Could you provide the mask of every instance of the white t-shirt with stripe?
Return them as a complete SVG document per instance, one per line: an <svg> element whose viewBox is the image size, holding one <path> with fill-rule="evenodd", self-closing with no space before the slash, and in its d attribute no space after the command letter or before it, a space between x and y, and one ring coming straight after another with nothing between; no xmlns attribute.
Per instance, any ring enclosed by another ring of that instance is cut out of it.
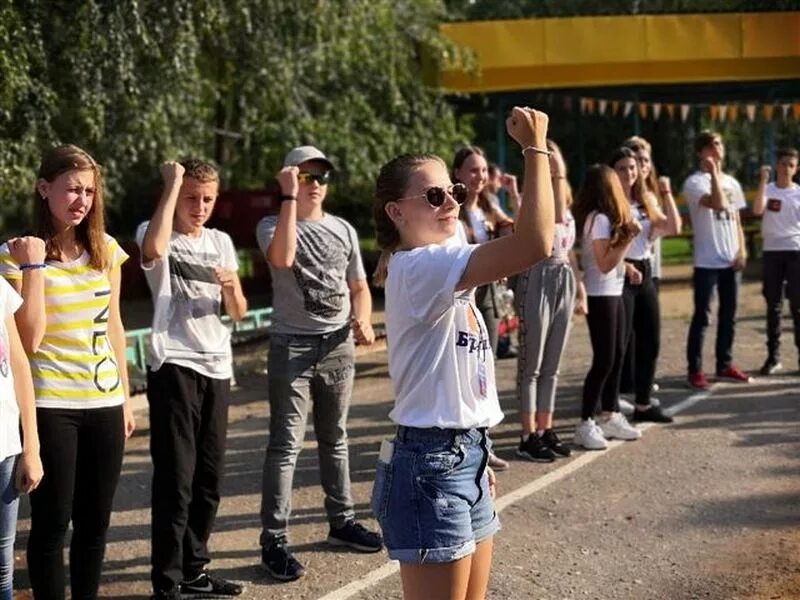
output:
<svg viewBox="0 0 800 600"><path fill-rule="evenodd" d="M173 231L164 257L141 265L150 287L154 303L153 329L148 350L147 365L156 372L165 362L185 367L213 379L230 379L233 373L230 332L221 319L224 308L222 289L213 271L217 267L238 272L238 260L232 240L228 234L216 229L204 227L200 236L195 238ZM141 248L149 224L147 220L137 229L136 240Z"/></svg>
<svg viewBox="0 0 800 600"><path fill-rule="evenodd" d="M90 266L87 251L75 260L67 262L48 260L44 270L46 323L45 333L38 350L28 356L32 372L37 408L91 409L117 406L124 403L125 398L121 375L108 334L108 326L111 291L109 270L119 268L128 256L113 237L105 235L111 263L108 271L101 272ZM10 253L6 243L0 246L0 275L11 281L22 279L22 273Z"/></svg>

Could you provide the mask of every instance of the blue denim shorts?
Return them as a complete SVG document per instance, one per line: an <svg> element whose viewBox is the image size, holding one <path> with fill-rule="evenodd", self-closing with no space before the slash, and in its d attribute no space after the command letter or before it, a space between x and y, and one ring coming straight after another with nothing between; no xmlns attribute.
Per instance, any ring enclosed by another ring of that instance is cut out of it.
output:
<svg viewBox="0 0 800 600"><path fill-rule="evenodd" d="M490 494L486 464L491 444L484 429L457 430L432 428L426 429L399 427L392 456L388 463L379 459L370 506L381 527L389 558L409 563L444 563L454 561L474 553L477 543L495 534L500 526Z"/></svg>

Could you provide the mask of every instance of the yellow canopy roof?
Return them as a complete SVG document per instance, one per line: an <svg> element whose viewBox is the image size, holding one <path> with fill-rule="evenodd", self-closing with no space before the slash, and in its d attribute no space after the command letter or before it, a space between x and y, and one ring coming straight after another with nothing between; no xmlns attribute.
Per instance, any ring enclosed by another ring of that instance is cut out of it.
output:
<svg viewBox="0 0 800 600"><path fill-rule="evenodd" d="M442 33L458 44L473 49L478 58L479 74L471 75L454 66L442 69L439 83L446 89L463 92L496 92L517 90L645 84L697 83L719 81L751 81L800 78L800 12L764 13L652 15L632 16L559 18L465 22L441 25Z"/></svg>

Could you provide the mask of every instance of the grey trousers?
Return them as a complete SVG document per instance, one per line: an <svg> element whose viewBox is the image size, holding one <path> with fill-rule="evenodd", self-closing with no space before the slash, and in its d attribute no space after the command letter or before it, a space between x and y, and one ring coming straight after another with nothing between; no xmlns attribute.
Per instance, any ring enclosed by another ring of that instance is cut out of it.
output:
<svg viewBox="0 0 800 600"><path fill-rule="evenodd" d="M537 264L520 276L516 293L517 308L520 319L518 371L517 383L521 412L553 412L561 357L567 342L572 318L576 289L575 276L568 262L558 259L548 259Z"/></svg>
<svg viewBox="0 0 800 600"><path fill-rule="evenodd" d="M304 440L309 406L312 402L313 424L317 440L321 483L325 494L325 507L330 524L337 528L355 516L351 494L346 423L353 388L355 355L354 343L349 326L333 333L322 335L275 335L271 336L268 363L268 387L270 410L269 439L263 469L261 514L262 530L260 540L261 546L268 546L274 539L286 537L291 509L291 493L296 462Z"/></svg>

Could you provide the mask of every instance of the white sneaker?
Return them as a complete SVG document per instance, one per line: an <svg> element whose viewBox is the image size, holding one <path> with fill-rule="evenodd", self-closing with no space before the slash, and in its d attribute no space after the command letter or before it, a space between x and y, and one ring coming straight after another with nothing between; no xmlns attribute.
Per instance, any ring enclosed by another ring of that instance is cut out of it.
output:
<svg viewBox="0 0 800 600"><path fill-rule="evenodd" d="M601 419L597 422L603 435L607 439L617 439L629 441L639 439L642 435L641 431L629 424L626 418L621 413L616 412L606 419Z"/></svg>
<svg viewBox="0 0 800 600"><path fill-rule="evenodd" d="M629 401L623 397L621 395L618 399L618 404L620 412L626 415L632 415L635 409L634 404Z"/></svg>
<svg viewBox="0 0 800 600"><path fill-rule="evenodd" d="M575 445L580 446L588 450L603 450L608 447L607 442L601 430L595 423L593 419L590 419L580 422L576 429L573 441Z"/></svg>

